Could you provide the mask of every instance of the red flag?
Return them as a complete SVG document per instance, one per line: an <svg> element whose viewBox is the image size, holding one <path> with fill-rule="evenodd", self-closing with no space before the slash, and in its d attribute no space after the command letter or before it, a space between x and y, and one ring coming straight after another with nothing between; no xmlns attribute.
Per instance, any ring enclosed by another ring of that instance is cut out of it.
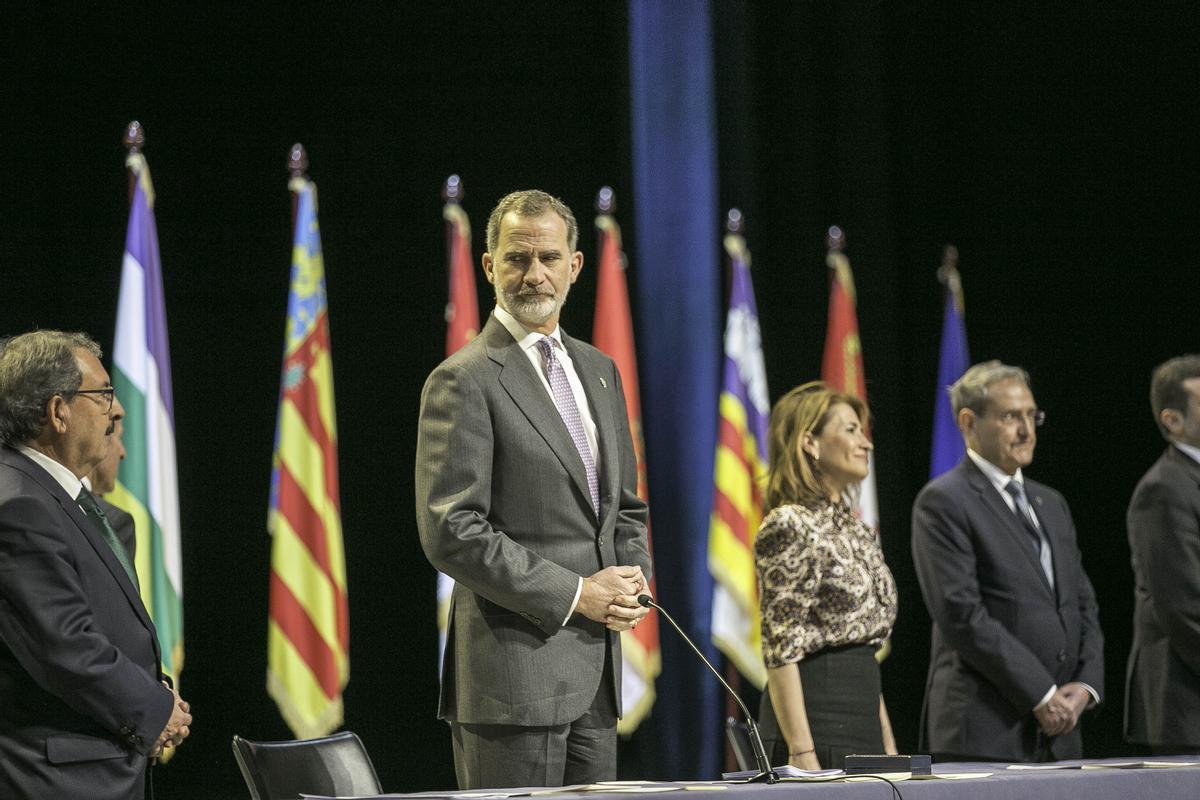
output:
<svg viewBox="0 0 1200 800"><path fill-rule="evenodd" d="M445 312L447 326L446 341L446 357L450 356L476 336L480 329L479 312L471 250L471 234L469 220L459 203L462 192L462 183L456 174L447 179L445 194L446 202L443 214L447 224L447 236L449 291ZM439 673L444 653L450 603L454 582L452 578L439 572L437 576L438 625L439 633L438 653Z"/></svg>
<svg viewBox="0 0 1200 800"><path fill-rule="evenodd" d="M637 459L638 495L648 501L647 481L640 407L640 398L633 329L619 228L612 215L602 212L595 221L599 231L600 253L597 274L597 295L594 319L593 345L614 359L622 381L633 443ZM618 725L618 733L630 734L648 714L655 697L654 682L661 669L657 614L652 610L634 630L622 632L623 673L622 688L623 716ZM650 580L650 593L656 594L654 579Z"/></svg>
<svg viewBox="0 0 1200 800"><path fill-rule="evenodd" d="M447 325L446 356L451 355L476 336L480 328L478 303L471 252L471 236L468 218L456 200L449 200L444 209L444 216L447 221L449 288L449 298L445 311Z"/></svg>
<svg viewBox="0 0 1200 800"><path fill-rule="evenodd" d="M842 250L844 239L841 229L835 227L830 230L830 247L827 260L832 276L828 323L822 366L822 379L836 390L866 400L865 376L856 310L856 293L849 260ZM873 452L870 459L870 472L861 485L859 500L859 511L863 520L873 528L878 529L878 507L875 480L875 463Z"/></svg>

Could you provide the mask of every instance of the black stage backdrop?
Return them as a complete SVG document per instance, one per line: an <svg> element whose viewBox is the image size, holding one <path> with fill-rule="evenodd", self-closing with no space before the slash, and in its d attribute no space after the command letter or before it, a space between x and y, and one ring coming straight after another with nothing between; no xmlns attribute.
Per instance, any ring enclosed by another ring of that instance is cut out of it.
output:
<svg viewBox="0 0 1200 800"><path fill-rule="evenodd" d="M431 789L453 784L447 730L436 718L434 578L419 549L411 510L415 416L421 383L444 349L445 241L438 191L447 174L462 174L479 254L486 212L507 190L537 186L561 195L577 211L588 268L563 316L568 331L590 336L595 258L592 201L601 184L615 186L635 283L638 233L633 229L626 5L560 3L383 4L266 11L231 3L155 10L84 5L0 12L5 37L0 205L0 332L15 333L38 326L88 330L110 350L128 199L120 136L131 118L143 122L154 179L172 349L184 539L186 659L182 688L196 711L195 733L157 782L165 797L241 796L228 737L289 738L264 688L268 554L265 517L290 255L286 153L295 140L307 145L319 191L335 369L352 632L346 727L363 735L388 790ZM908 557L909 505L926 478L941 301L934 275L945 242L961 249L971 354L1025 365L1049 418L1031 474L1061 490L1071 503L1107 633L1108 703L1085 726L1089 756L1120 755L1123 671L1133 601L1122 515L1132 485L1161 449L1146 406L1148 371L1167 356L1197 349L1196 105L1198 13L1191 4L1066 5L713 2L722 203L746 209L771 396L819 373L827 297L823 231L834 222L847 229L876 434L883 538L901 593L901 613L883 678L902 750L915 750L929 626ZM659 778L651 736L627 746L624 772Z"/></svg>

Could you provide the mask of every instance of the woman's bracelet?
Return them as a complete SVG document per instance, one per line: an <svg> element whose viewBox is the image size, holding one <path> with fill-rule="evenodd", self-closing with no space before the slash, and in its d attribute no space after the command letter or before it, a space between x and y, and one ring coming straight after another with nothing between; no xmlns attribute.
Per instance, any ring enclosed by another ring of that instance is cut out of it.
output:
<svg viewBox="0 0 1200 800"><path fill-rule="evenodd" d="M804 755L815 752L815 748L811 748L803 751L790 752L788 757L792 757Z"/></svg>

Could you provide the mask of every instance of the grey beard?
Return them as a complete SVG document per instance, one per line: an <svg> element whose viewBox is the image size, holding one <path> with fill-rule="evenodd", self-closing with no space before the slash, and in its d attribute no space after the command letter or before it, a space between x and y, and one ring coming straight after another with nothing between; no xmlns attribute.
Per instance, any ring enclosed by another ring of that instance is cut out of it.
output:
<svg viewBox="0 0 1200 800"><path fill-rule="evenodd" d="M497 288L496 293L497 303L511 314L521 323L531 325L542 325L561 309L567 296L565 291L561 300L552 295L525 295L508 293Z"/></svg>

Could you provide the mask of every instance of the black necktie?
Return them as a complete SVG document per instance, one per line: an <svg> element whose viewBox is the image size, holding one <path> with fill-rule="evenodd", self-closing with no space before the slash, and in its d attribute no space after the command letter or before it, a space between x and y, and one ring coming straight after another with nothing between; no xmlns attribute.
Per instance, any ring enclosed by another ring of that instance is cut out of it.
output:
<svg viewBox="0 0 1200 800"><path fill-rule="evenodd" d="M87 488L83 487L76 499L81 508L96 527L128 575L135 588L139 587L135 569L129 560L128 555L95 497L89 492Z"/></svg>

